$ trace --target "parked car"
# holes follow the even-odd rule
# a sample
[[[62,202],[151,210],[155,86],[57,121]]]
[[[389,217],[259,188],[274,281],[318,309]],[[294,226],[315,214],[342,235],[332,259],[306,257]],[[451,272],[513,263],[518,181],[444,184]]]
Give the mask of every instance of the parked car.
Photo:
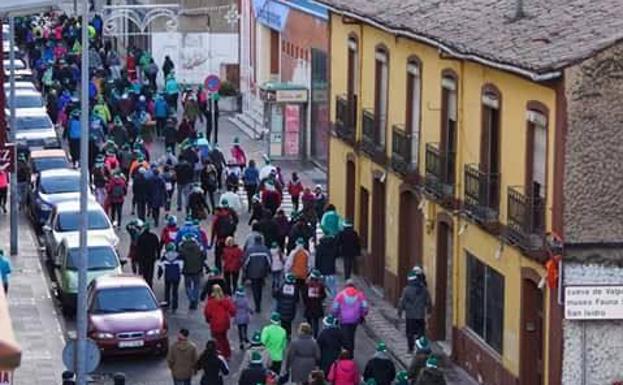
[[[15,130],[17,145],[25,145],[31,151],[36,149],[49,148],[60,148],[60,141],[58,135],[52,122],[48,115],[43,111],[35,111],[28,109],[16,111],[16,125]],[[10,129],[13,130],[12,126]]]
[[[72,237],[63,239],[55,255],[54,266],[54,272],[57,288],[57,293],[65,311],[75,308],[78,285],[78,271],[80,251],[79,237]],[[117,275],[122,273],[121,265],[126,263],[121,261],[117,252],[107,239],[96,237],[89,237],[87,241],[88,265],[87,278],[89,282],[100,276],[111,275]]]
[[[34,83],[29,81],[16,81],[15,83],[15,87],[16,91],[19,90],[26,90],[37,91],[37,89]],[[4,86],[5,94],[7,97],[10,95],[11,83],[5,80]]]
[[[26,81],[33,82],[35,79],[33,72],[30,69],[27,68],[23,69],[16,69],[15,72],[15,80],[18,81]],[[11,75],[9,70],[5,68],[4,71],[5,79],[10,79],[10,75]]]
[[[42,228],[44,236],[44,242],[47,256],[51,259],[54,253],[58,248],[63,238],[77,237],[79,233],[80,215],[80,202],[77,200],[59,202],[53,209],[49,217],[48,221]],[[94,200],[89,200],[87,208],[88,214],[88,235],[104,238],[115,248],[118,246],[119,239],[107,215],[99,204]]]
[[[16,58],[14,62],[14,66],[16,70],[21,70],[27,68],[26,64],[22,59]],[[4,60],[3,63],[3,67],[5,71],[9,71],[11,65],[10,60]],[[8,53],[8,48],[7,51]]]
[[[80,197],[80,171],[72,169],[54,169],[52,170],[42,171],[36,178],[32,185],[27,201],[29,208],[31,218],[37,227],[43,226],[47,221],[53,209],[58,203],[66,201],[78,201]]]
[[[42,95],[39,91],[34,90],[36,91],[21,89],[15,91],[15,104],[16,112],[23,113],[22,110],[27,109],[34,114],[38,112],[41,114],[47,114],[47,112]],[[5,114],[10,120],[10,114],[11,102],[10,95],[7,95],[6,99],[5,110]]]
[[[33,182],[35,179],[37,174],[43,171],[55,169],[66,169],[71,168],[71,165],[64,150],[60,149],[45,149],[43,150],[35,150],[30,152],[30,165],[33,177]]]
[[[168,326],[162,310],[152,290],[142,278],[134,275],[120,275],[116,276],[103,276],[95,278],[88,287],[88,310],[89,337],[93,339],[104,355],[117,355],[141,353],[154,353],[165,357],[168,350]]]

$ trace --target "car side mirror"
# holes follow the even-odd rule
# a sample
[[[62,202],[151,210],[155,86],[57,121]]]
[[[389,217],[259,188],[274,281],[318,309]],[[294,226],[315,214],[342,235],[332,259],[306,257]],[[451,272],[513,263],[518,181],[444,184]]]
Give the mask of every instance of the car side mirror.
[[[48,225],[47,224],[42,226],[42,231],[47,233],[52,231],[52,228]]]

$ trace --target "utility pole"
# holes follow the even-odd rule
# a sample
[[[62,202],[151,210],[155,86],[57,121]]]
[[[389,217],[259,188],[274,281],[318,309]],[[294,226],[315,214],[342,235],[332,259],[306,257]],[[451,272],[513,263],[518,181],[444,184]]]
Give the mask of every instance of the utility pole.
[[[88,178],[89,124],[89,72],[88,53],[89,49],[88,30],[89,23],[88,16],[89,11],[88,0],[83,0],[81,31],[82,48],[81,57],[81,114],[80,119],[81,123],[80,144],[80,180],[81,184],[80,199],[80,221],[79,242],[80,248],[78,268],[78,287],[76,312],[77,326],[77,348],[76,361],[77,385],[87,385],[87,372],[86,368],[87,350],[87,305],[86,300],[87,278],[88,254],[87,250],[88,206],[89,176]]]
[[[10,179],[10,254],[15,256],[18,252],[18,203],[19,201],[17,183],[17,147],[13,154],[14,173]],[[10,45],[9,49],[10,67],[10,118],[11,129],[10,134],[11,138],[11,142],[15,143],[17,126],[16,128],[15,97],[15,27],[14,18],[11,14],[9,17],[10,31]]]

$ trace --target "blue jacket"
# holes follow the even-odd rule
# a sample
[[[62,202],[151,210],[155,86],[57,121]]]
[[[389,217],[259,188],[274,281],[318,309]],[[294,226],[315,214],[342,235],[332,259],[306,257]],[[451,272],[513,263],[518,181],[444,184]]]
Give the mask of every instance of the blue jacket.
[[[159,278],[164,274],[165,281],[172,282],[178,282],[182,273],[184,264],[183,260],[175,250],[171,252],[166,252],[161,258],[158,262],[158,276]]]
[[[8,282],[8,280],[12,271],[11,263],[9,259],[8,259],[4,256],[0,256],[0,274],[2,278],[2,282]]]
[[[166,189],[164,179],[159,175],[152,175],[148,180],[148,188],[149,194],[148,199],[151,207],[158,208],[164,206],[166,199]]]
[[[179,86],[177,82],[174,78],[171,78],[166,81],[165,86],[165,91],[168,95],[172,95],[178,93],[179,93]]]
[[[169,115],[168,105],[164,98],[160,97],[159,97],[155,99],[154,112],[156,118],[165,118]]]
[[[243,176],[243,180],[244,184],[248,184],[251,185],[253,184],[258,185],[259,183],[259,170],[255,167],[247,167],[244,172]]]
[[[81,128],[80,119],[78,118],[72,118],[69,122],[68,127],[69,132],[68,133],[68,137],[71,139],[80,139],[80,134]]]

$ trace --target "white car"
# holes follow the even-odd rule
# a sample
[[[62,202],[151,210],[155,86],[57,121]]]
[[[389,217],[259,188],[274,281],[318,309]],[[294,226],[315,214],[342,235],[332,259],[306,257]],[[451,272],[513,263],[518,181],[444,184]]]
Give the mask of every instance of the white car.
[[[29,81],[17,81],[16,80],[15,85],[16,92],[19,90],[24,90],[37,91],[37,89],[34,83]],[[11,83],[7,81],[5,81],[4,86],[5,93],[7,98],[10,96]]]
[[[14,68],[17,70],[22,70],[27,68],[26,63],[21,59],[16,58],[14,62]],[[11,65],[10,60],[3,60],[3,65],[5,72],[10,72]]]
[[[40,92],[36,91],[21,89],[16,89],[15,94],[15,107],[16,111],[27,110],[33,113],[48,114],[45,106],[43,97]],[[11,100],[9,91],[6,95],[5,112],[5,116],[10,117]]]
[[[58,203],[53,209],[47,223],[43,226],[44,240],[48,258],[52,257],[63,239],[79,237],[80,219],[80,204],[78,199],[74,201],[67,201]],[[115,248],[119,245],[119,239],[107,215],[101,206],[96,201],[90,200],[88,203],[88,237],[97,237],[105,239]]]
[[[45,148],[60,148],[60,141],[54,125],[48,115],[43,111],[27,109],[16,110],[16,128],[11,127],[11,130],[15,129],[16,141],[19,145],[25,145],[31,150]]]

